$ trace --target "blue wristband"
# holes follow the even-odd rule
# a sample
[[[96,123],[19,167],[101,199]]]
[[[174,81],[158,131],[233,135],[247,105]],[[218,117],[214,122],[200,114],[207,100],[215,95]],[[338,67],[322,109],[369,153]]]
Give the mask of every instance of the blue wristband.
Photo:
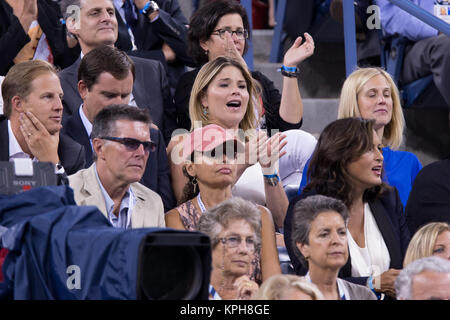
[[[144,7],[145,8],[143,8],[139,11],[141,14],[145,14],[150,7],[150,1],[148,1]]]
[[[281,70],[283,70],[289,72],[297,72],[298,70],[298,68],[296,67],[288,67],[284,65],[282,65],[280,69]]]
[[[367,285],[370,289],[376,296],[379,301],[381,298],[381,293],[376,292],[374,287],[373,284],[373,276],[369,276],[366,283]]]
[[[266,175],[262,175],[266,178],[268,178],[268,179],[277,177],[279,181],[279,178],[277,172],[273,173],[275,174]]]
[[[370,289],[371,291],[375,293],[375,290],[373,286],[373,277],[371,276],[369,276],[367,280],[367,285]]]
[[[284,65],[283,65],[277,70],[284,76],[291,78],[298,78],[298,77],[300,73],[298,68],[296,67],[287,67]]]

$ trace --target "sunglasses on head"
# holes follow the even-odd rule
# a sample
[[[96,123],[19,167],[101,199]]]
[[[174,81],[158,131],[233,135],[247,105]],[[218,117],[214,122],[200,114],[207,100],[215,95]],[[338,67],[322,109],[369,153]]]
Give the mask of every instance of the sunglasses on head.
[[[145,152],[147,153],[155,151],[156,147],[156,144],[152,141],[142,141],[132,138],[126,138],[115,137],[105,136],[101,136],[100,139],[103,139],[107,140],[117,142],[124,145],[127,149],[129,151],[134,151],[138,149],[141,144],[142,144]]]

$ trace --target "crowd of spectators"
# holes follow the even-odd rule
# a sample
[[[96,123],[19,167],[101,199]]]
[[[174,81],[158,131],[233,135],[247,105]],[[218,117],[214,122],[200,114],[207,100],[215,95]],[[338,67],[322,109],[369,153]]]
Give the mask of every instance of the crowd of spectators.
[[[183,13],[178,0],[0,0],[0,75],[3,113],[0,117],[0,161],[13,161],[20,158],[53,163],[59,183],[70,185],[77,206],[95,205],[113,227],[125,229],[155,227],[203,232],[211,241],[210,299],[311,300],[450,299],[450,257],[450,159],[444,159],[424,167],[412,152],[400,151],[405,125],[399,89],[389,74],[378,66],[358,68],[344,81],[339,100],[338,119],[328,124],[317,139],[310,133],[300,129],[303,123],[303,104],[298,82],[299,65],[314,54],[315,42],[305,27],[284,54],[281,68],[282,90],[276,88],[272,79],[260,72],[249,69],[243,57],[247,51],[252,32],[246,10],[237,0],[201,1],[189,20]],[[380,1],[383,28],[387,34],[402,33],[412,41],[405,58],[401,82],[407,83],[431,73],[435,84],[449,105],[449,37],[412,19],[387,1]],[[274,1],[255,1],[254,8],[265,7],[264,22],[253,19],[265,27],[275,27]],[[279,254],[287,250],[291,268],[281,268]],[[286,187],[298,186],[298,195],[290,199]],[[9,250],[0,246],[0,267]],[[432,1],[413,1],[428,10]]]

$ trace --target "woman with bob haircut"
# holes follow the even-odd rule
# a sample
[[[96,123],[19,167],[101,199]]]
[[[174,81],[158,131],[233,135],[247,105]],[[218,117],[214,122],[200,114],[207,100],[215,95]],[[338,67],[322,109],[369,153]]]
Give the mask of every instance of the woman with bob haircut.
[[[450,225],[445,222],[432,222],[421,227],[412,237],[405,255],[403,266],[405,267],[412,262],[421,258],[432,256],[438,256],[445,259],[450,260]]]
[[[366,287],[338,278],[339,271],[346,264],[349,255],[347,234],[348,209],[342,201],[321,195],[313,195],[296,203],[294,210],[292,237],[294,252],[308,271],[305,278],[316,285],[327,300],[376,300],[374,293]]]
[[[310,181],[301,195],[296,196],[290,203],[284,225],[285,244],[297,275],[303,275],[306,271],[295,254],[292,245],[293,208],[298,201],[311,195],[319,194],[338,199],[344,202],[349,211],[348,230],[349,258],[346,264],[340,271],[339,276],[355,283],[366,285],[379,293],[383,293],[395,297],[394,280],[402,266],[403,259],[410,238],[402,208],[401,202],[396,189],[388,186],[382,181],[383,169],[383,156],[381,150],[381,140],[375,131],[375,120],[369,120],[358,118],[344,118],[332,122],[324,129],[319,138],[318,143],[311,159],[311,168],[315,169],[308,171]]]
[[[209,236],[211,241],[212,257],[211,279],[209,288],[210,300],[249,300],[254,293],[258,290],[258,284],[250,278],[252,263],[257,257],[261,244],[261,222],[260,213],[257,207],[248,201],[238,198],[233,198],[225,201],[205,212],[200,218],[198,226],[199,231]]]

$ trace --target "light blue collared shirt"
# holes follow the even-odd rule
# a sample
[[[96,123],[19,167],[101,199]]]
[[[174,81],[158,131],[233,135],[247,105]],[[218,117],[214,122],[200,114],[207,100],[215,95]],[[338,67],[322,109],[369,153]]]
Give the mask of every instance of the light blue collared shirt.
[[[86,116],[83,109],[83,104],[81,104],[79,110],[79,114],[82,122],[87,134],[88,135],[92,150],[93,150],[92,141],[90,138],[91,133],[92,131],[92,127],[93,127],[91,123]]]
[[[388,35],[392,35],[396,33],[413,41],[416,41],[438,35],[438,31],[432,27],[411,15],[397,6],[386,0],[377,0],[376,3],[380,8],[380,13],[381,23],[384,30]],[[409,0],[412,2],[432,14],[434,14],[434,0]]]
[[[114,205],[113,201],[107,192],[104,188],[99,178],[96,167],[96,165],[94,162],[94,171],[102,193],[104,199],[108,217],[108,219],[113,226],[117,228],[122,228],[127,229],[131,228],[131,217],[135,202],[135,197],[132,191],[131,186],[127,191],[124,196],[121,202],[118,217],[113,213]]]

